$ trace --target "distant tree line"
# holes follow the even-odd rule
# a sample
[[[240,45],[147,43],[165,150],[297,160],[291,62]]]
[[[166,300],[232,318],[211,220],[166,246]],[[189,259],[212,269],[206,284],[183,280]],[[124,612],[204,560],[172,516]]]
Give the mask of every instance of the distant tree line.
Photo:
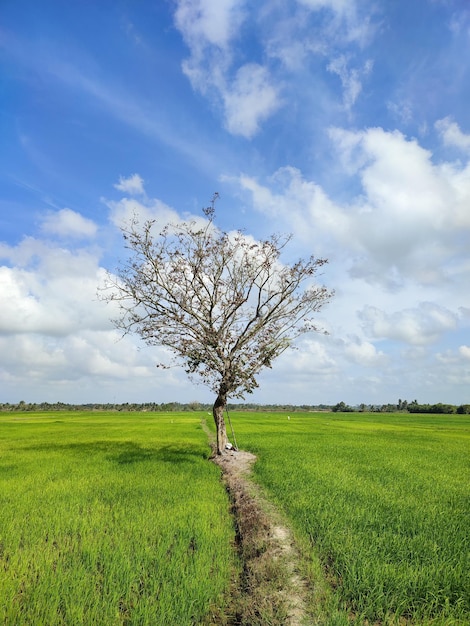
[[[449,414],[470,414],[470,404],[455,405],[439,403],[435,404],[421,404],[414,400],[410,402],[400,399],[397,404],[387,404],[377,405],[361,403],[355,406],[351,406],[342,401],[334,405],[323,404],[311,405],[236,403],[227,403],[227,410],[232,411],[307,412],[331,411],[335,412],[379,412],[383,413],[394,412]],[[174,402],[162,403],[153,402],[141,403],[93,403],[79,404],[56,402],[28,403],[22,400],[18,403],[0,403],[0,411],[6,412],[21,411],[31,412],[52,411],[116,411],[139,412],[195,412],[199,411],[210,412],[213,404],[195,401],[187,403]]]
[[[209,410],[212,405],[208,404],[202,404],[198,402],[184,403],[175,402],[163,403],[150,402],[144,403],[90,403],[80,404],[57,402],[50,403],[46,402],[38,403],[21,401],[16,404],[4,403],[0,405],[0,411],[27,411],[31,412],[52,411],[132,411],[140,412],[153,411],[165,411],[176,412],[202,410]]]
[[[174,402],[162,403],[151,402],[143,403],[93,403],[79,404],[56,402],[28,403],[22,400],[18,403],[0,403],[0,411],[27,411],[31,412],[52,411],[125,411],[146,412],[150,411],[157,412],[179,412],[212,411],[212,404],[194,401],[187,403]],[[316,405],[310,405],[274,404],[262,405],[254,403],[227,403],[227,411],[255,411],[286,412],[331,411],[331,405],[322,404]]]
[[[346,404],[342,401],[331,407],[332,412],[351,412],[355,411],[364,412],[380,412],[384,413],[391,412],[425,413],[444,414],[470,414],[470,404],[455,405],[439,403],[433,404],[421,404],[414,400],[410,402],[399,399],[398,404],[390,404],[374,405],[361,403],[360,405],[353,407]]]

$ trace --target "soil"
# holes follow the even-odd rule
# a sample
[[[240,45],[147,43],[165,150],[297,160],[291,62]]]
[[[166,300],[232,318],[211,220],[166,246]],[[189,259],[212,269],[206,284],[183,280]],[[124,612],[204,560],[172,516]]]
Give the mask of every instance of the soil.
[[[231,499],[237,534],[238,547],[243,566],[243,573],[234,597],[234,606],[229,607],[232,617],[226,623],[239,626],[271,625],[298,626],[313,623],[307,614],[308,583],[301,574],[301,558],[291,531],[283,522],[281,514],[263,494],[260,487],[250,477],[252,467],[256,460],[256,456],[250,452],[239,450],[231,450],[222,455],[213,455],[212,460],[222,469],[222,476]]]

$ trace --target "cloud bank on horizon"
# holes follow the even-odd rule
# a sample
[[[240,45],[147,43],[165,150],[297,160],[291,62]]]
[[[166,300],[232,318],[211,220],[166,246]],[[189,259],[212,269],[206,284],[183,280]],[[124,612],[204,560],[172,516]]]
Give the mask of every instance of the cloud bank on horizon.
[[[226,230],[241,229],[257,239],[279,231],[293,233],[288,259],[313,254],[330,259],[322,278],[337,294],[318,320],[330,335],[307,335],[260,377],[260,389],[248,400],[263,403],[386,403],[404,399],[426,402],[470,403],[470,85],[470,9],[459,0],[425,0],[419,3],[360,0],[263,0],[254,8],[245,0],[176,0],[172,3],[62,5],[59,1],[6,0],[1,7],[0,43],[3,80],[0,227],[0,401],[126,402],[211,401],[210,392],[189,382],[181,370],[156,370],[155,363],[166,355],[129,337],[121,338],[109,321],[113,311],[96,297],[97,288],[125,255],[119,226],[135,214],[165,222],[189,216],[199,217],[216,189],[220,194],[217,223]]]

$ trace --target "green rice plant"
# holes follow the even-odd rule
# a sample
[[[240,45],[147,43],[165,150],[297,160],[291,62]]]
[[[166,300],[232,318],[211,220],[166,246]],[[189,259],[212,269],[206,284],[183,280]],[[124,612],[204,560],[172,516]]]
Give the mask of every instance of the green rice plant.
[[[211,613],[223,609],[227,590],[236,565],[233,549],[234,532],[227,496],[220,482],[218,469],[207,461],[210,450],[196,414],[137,414],[75,412],[71,413],[0,414],[0,621],[4,626],[113,625],[187,625],[203,623]]]
[[[258,455],[254,475],[291,520],[300,542],[310,550],[313,560],[318,559],[325,575],[335,593],[337,610],[329,609],[329,624],[354,623],[417,624],[449,625],[470,623],[470,421],[468,416],[440,415],[368,414],[293,413],[288,421],[285,414],[245,414],[232,414],[240,445]]]

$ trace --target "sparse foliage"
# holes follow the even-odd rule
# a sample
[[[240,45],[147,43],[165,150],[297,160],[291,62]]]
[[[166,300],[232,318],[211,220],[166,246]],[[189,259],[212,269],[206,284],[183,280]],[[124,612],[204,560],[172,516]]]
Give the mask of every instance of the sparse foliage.
[[[214,224],[216,193],[209,207],[204,210],[205,219],[168,224],[160,231],[156,231],[156,222],[148,221],[141,226],[136,219],[122,231],[131,256],[115,277],[109,275],[105,300],[118,302],[121,314],[113,323],[125,333],[135,332],[149,345],[166,346],[191,377],[196,376],[216,394],[213,413],[217,429],[217,450],[221,455],[227,442],[224,417],[224,410],[229,396],[240,398],[258,386],[256,378],[260,371],[271,364],[301,334],[317,330],[312,318],[332,295],[326,288],[313,283],[313,277],[327,261],[311,257],[289,266],[281,263],[280,254],[291,237],[274,235],[263,241],[257,241],[241,232],[221,232]]]

